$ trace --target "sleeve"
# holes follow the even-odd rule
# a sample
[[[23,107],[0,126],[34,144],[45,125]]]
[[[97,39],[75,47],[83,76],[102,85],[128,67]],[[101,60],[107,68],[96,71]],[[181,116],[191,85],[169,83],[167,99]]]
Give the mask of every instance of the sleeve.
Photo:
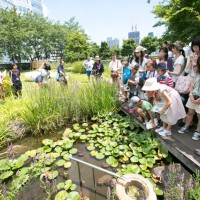
[[[109,64],[109,69],[112,70],[112,60]]]
[[[120,70],[122,67],[121,61],[119,59],[118,61],[118,69]]]
[[[174,83],[173,82],[172,77],[168,77],[168,86],[173,88],[174,87]]]
[[[177,66],[175,71],[174,72],[175,74],[173,75],[180,75],[183,69],[184,63],[185,61],[183,56],[180,56],[177,60],[176,64]]]
[[[147,101],[144,105],[144,109],[147,111],[152,109],[152,105],[148,102]]]
[[[58,70],[59,73],[62,69],[61,68],[61,66],[58,66],[57,70]]]
[[[136,73],[135,80],[136,84],[137,82],[138,84],[140,77],[139,73]]]

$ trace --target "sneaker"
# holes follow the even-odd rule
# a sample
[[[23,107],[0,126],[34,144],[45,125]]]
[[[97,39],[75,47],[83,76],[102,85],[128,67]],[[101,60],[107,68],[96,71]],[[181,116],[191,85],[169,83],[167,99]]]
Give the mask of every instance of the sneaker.
[[[164,137],[172,135],[171,131],[167,130],[163,130],[163,131],[157,133],[160,135]]]
[[[200,139],[200,133],[197,131],[196,130],[193,134],[193,135],[192,139],[196,141]]]
[[[164,131],[163,127],[159,127],[161,128],[155,129],[155,133],[156,131],[157,133],[163,131]]]
[[[200,149],[196,149],[194,150],[196,154],[200,156]]]
[[[183,126],[178,132],[178,133],[183,134],[187,132],[189,128],[190,127]]]

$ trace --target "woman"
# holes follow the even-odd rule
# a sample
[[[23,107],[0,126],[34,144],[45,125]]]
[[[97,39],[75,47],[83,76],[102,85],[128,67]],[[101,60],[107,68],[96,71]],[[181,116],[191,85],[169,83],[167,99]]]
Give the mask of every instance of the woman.
[[[175,41],[177,42],[173,43],[172,47],[172,51],[175,56],[174,60],[173,71],[169,71],[169,75],[173,76],[172,77],[172,79],[174,83],[174,88],[176,83],[176,82],[178,78],[181,74],[182,73],[185,62],[185,54],[183,48],[183,43],[180,41]]]
[[[102,77],[104,70],[104,68],[103,63],[102,63],[100,58],[98,57],[100,56],[96,56],[95,58],[95,62],[92,69],[92,74],[95,79],[96,82],[98,82]]]
[[[167,66],[168,54],[168,49],[165,47],[163,47],[159,49],[159,63],[166,63]]]
[[[39,82],[37,83],[41,86],[46,84],[47,82],[47,78],[50,74],[50,72],[49,72],[51,69],[50,65],[49,65],[46,63],[44,63],[38,70],[40,73],[36,79],[39,79],[35,82]]]
[[[139,66],[139,72],[141,76],[146,70],[145,67],[145,61],[146,59],[144,58],[143,47],[139,46],[135,49],[134,54],[134,60]]]
[[[191,46],[192,54],[189,56],[188,57],[186,66],[185,71],[190,77],[194,78],[196,75],[196,66],[197,60],[200,54],[200,37],[196,37],[198,38],[193,39],[191,43]]]
[[[15,92],[15,94],[17,97],[21,95],[22,93],[21,94],[22,87],[22,83],[20,77],[20,72],[17,68],[17,65],[15,64],[13,64],[9,73],[11,84],[12,85]]]
[[[160,106],[159,110],[157,110],[163,123],[163,127],[160,128],[155,130],[159,135],[164,136],[169,136],[173,133],[171,133],[172,126],[176,124],[178,120],[184,118],[186,115],[184,107],[181,101],[181,98],[178,92],[172,88],[166,85],[158,83],[156,78],[151,78],[146,80],[144,87],[141,89],[146,91],[151,94],[153,90],[153,96],[155,101],[155,105],[153,110],[155,111],[156,104],[158,101],[158,104],[163,106]]]
[[[199,140],[200,138],[200,57],[199,55],[196,65],[196,79],[195,77],[191,83],[190,87],[190,91],[189,98],[186,105],[186,106],[188,109],[188,113],[187,113],[185,125],[181,128],[178,132],[182,134],[188,131],[189,127],[189,126],[193,120],[195,113],[197,113],[198,119],[198,123],[197,128],[193,134],[192,140]]]

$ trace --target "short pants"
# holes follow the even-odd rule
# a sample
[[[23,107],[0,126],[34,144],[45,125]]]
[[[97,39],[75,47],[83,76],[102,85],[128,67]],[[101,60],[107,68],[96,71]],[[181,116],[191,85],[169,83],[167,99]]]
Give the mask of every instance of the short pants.
[[[87,76],[90,76],[91,75],[91,71],[86,71]]]

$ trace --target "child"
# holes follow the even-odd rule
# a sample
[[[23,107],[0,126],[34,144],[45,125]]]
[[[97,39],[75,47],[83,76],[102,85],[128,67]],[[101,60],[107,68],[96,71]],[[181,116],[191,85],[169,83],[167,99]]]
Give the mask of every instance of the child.
[[[5,78],[6,74],[6,69],[5,71],[1,72],[3,71],[0,71],[0,99],[4,99],[4,93],[3,95],[4,91],[3,80]]]
[[[134,107],[132,106],[136,107],[136,111],[143,120],[145,125],[148,121],[150,118],[152,125],[152,127],[155,128],[156,126],[154,122],[154,114],[152,110],[152,106],[148,101],[142,100],[138,97],[137,96],[133,96],[131,99],[131,104],[130,102],[129,107]],[[140,107],[142,108],[139,108]]]
[[[157,75],[158,73],[157,82],[161,83],[159,84],[164,84],[168,85],[168,86],[173,88],[174,84],[173,83],[172,77],[168,74],[167,70],[167,66],[166,63],[162,62],[160,62],[157,66]]]
[[[15,64],[13,64],[9,74],[10,78],[11,84],[13,87],[15,91],[15,94],[17,97],[21,95],[22,85],[20,77],[20,72],[17,68],[17,65]]]
[[[178,92],[172,88],[166,85],[158,83],[156,78],[151,78],[146,81],[144,86],[143,86],[142,90],[149,92],[153,92],[153,96],[156,101],[163,104],[162,108],[161,106],[158,112],[162,121],[163,121],[163,127],[160,128],[155,130],[159,135],[164,136],[169,136],[173,133],[171,133],[172,126],[176,124],[179,119],[182,119],[186,117],[186,115],[184,107],[182,103],[181,98]]]
[[[125,102],[129,101],[128,100],[128,93],[129,89],[128,84],[127,85],[129,78],[130,80],[131,74],[131,69],[130,71],[129,66],[128,57],[124,57],[124,59],[122,61],[122,66],[123,64],[122,71],[122,78],[123,90],[123,94],[125,98]]]

